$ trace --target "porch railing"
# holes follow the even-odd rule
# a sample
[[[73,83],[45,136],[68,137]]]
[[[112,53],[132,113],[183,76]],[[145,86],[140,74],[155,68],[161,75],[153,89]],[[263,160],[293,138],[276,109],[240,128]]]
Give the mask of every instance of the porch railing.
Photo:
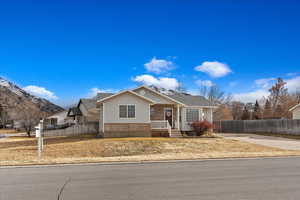
[[[155,120],[151,121],[151,129],[166,129],[168,132],[170,136],[171,134],[171,127],[168,121],[166,120]]]

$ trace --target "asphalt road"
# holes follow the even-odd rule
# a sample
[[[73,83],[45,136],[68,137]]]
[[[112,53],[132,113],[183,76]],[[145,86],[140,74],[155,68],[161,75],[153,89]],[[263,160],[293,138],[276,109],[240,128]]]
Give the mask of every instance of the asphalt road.
[[[271,159],[230,160],[186,162],[172,163],[97,165],[71,166],[62,166],[19,168],[0,168],[0,200],[56,200],[60,188],[67,179],[71,178],[64,191],[62,199],[67,200],[130,200],[156,200],[160,199],[167,200],[191,200],[189,199],[202,200],[249,200],[265,200],[269,199],[276,200],[291,200],[300,198],[300,158],[277,158]]]

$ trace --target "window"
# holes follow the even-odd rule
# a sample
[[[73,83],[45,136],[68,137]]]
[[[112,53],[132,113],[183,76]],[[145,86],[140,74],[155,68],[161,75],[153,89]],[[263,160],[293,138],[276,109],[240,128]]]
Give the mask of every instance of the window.
[[[135,105],[128,105],[128,118],[135,118]]]
[[[119,117],[122,118],[127,118],[127,105],[120,105],[119,108]]]
[[[122,118],[135,118],[135,105],[119,105],[119,117]]]
[[[187,122],[191,122],[198,121],[199,119],[199,109],[187,109],[186,112],[186,120]]]

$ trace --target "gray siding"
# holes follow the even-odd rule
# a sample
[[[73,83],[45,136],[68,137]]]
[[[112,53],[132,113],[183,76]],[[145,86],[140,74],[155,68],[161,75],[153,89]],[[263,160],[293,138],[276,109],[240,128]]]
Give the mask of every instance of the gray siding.
[[[125,93],[108,100],[104,103],[104,123],[150,123],[150,103],[132,94],[128,93]],[[136,116],[134,119],[126,118],[119,118],[119,105],[127,105],[125,104],[135,105],[136,112]]]
[[[142,96],[143,96],[152,100],[158,104],[174,104],[174,102],[163,97],[162,96],[155,93],[145,88],[140,88],[136,90],[133,91],[135,92]]]
[[[212,122],[212,116],[211,114],[212,108],[193,107],[183,107],[181,110],[181,130],[184,131],[190,131],[192,130],[189,124],[190,123],[186,121],[186,110],[190,108],[197,109],[199,110],[199,120],[203,120],[206,119],[208,121]]]

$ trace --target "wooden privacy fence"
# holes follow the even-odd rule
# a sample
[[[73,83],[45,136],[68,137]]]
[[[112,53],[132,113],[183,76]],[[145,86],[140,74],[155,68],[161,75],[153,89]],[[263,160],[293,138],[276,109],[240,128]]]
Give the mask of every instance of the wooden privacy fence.
[[[300,120],[275,119],[271,119],[269,120],[238,120],[214,121],[214,125],[215,129],[217,132],[228,133],[264,133],[285,134],[289,134],[300,135]]]
[[[88,123],[86,124],[82,124],[74,125],[70,127],[63,129],[50,130],[46,130],[43,132],[45,137],[50,136],[75,136],[89,134],[97,134],[99,129],[99,123]]]

